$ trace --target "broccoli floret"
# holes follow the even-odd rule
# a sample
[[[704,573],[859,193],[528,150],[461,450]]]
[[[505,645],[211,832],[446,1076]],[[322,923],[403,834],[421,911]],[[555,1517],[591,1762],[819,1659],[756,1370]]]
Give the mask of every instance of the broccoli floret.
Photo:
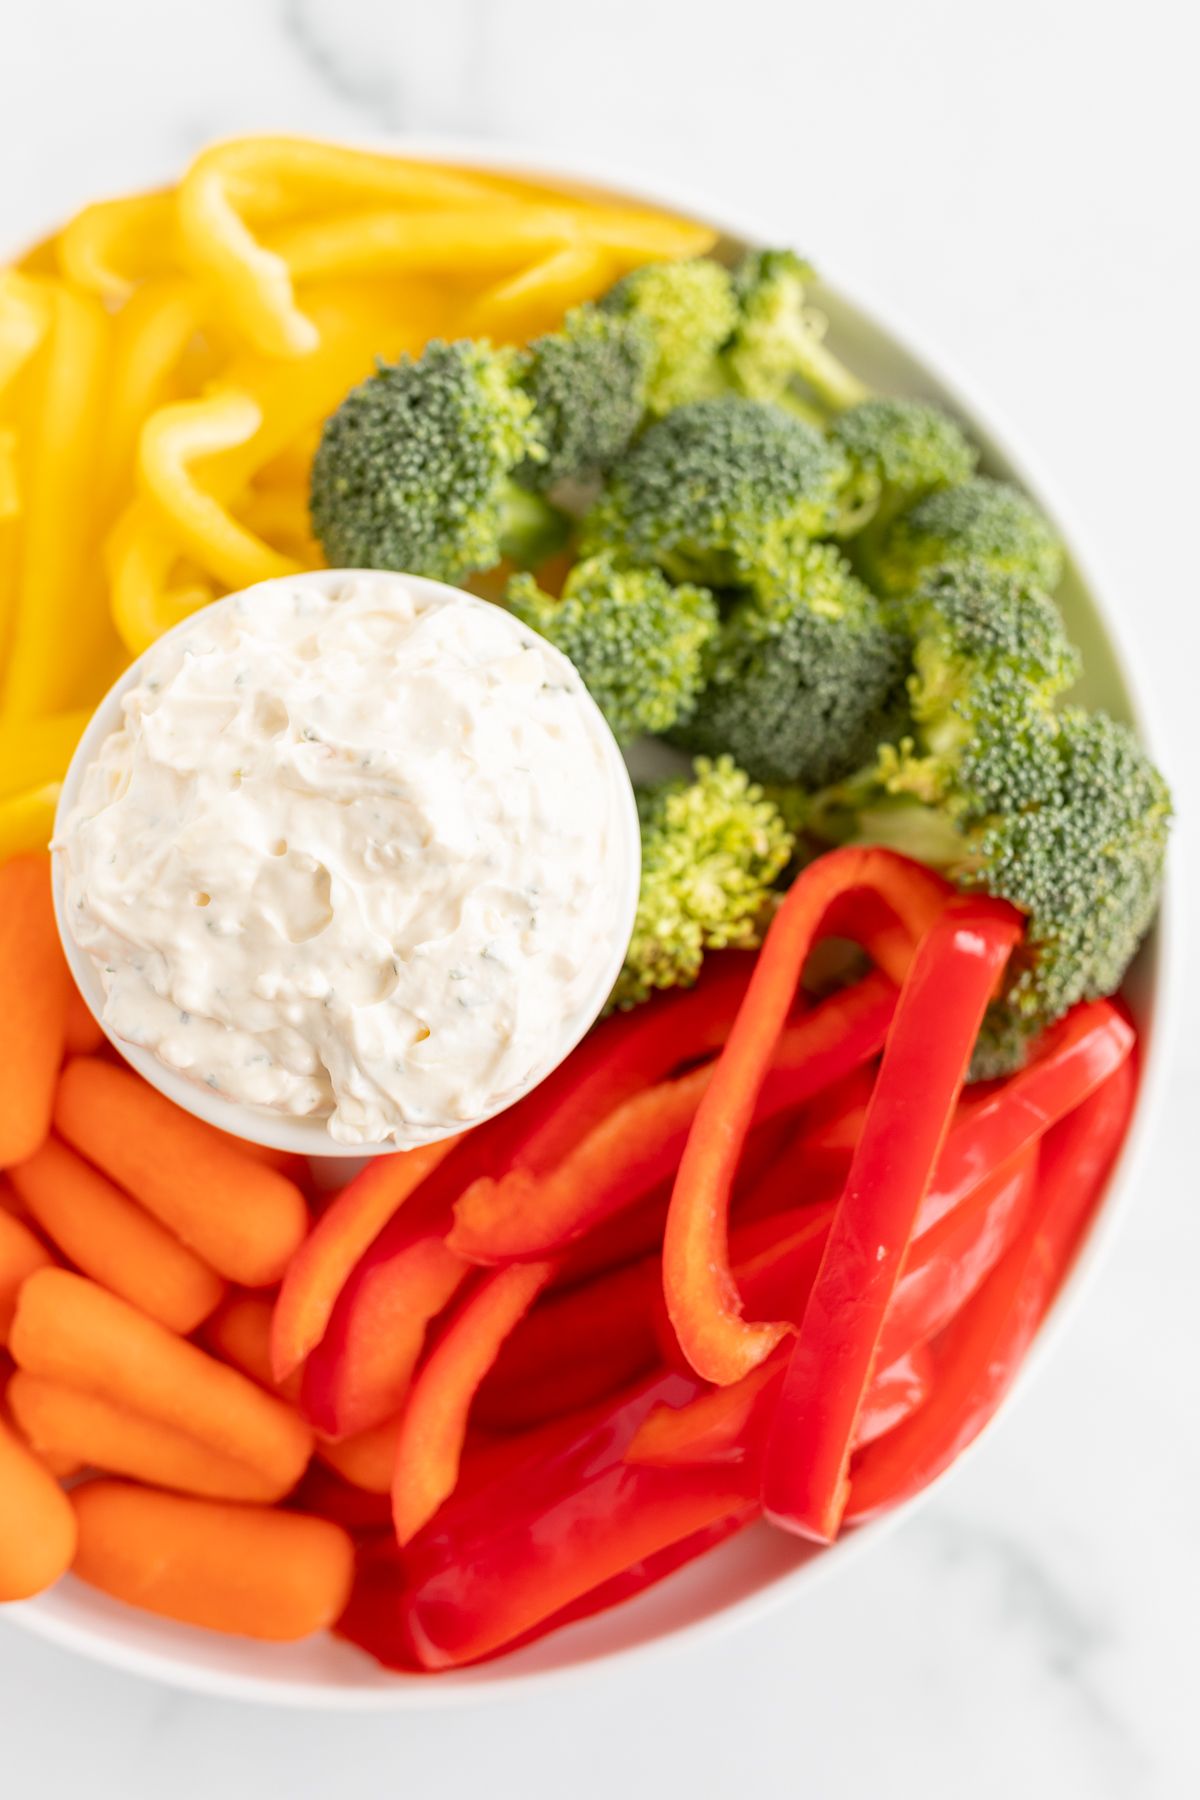
[[[880,842],[942,867],[958,884],[1006,898],[1029,916],[1026,937],[1011,961],[1004,992],[989,1014],[973,1067],[975,1079],[1002,1073],[1021,1064],[1030,1038],[1079,1000],[1114,992],[1153,916],[1159,893],[1171,806],[1167,785],[1126,726],[1076,707],[1055,712],[1053,697],[1074,675],[1078,664],[1047,601],[1013,582],[973,572],[939,573],[915,610],[918,670],[913,683],[914,739],[883,747],[873,766],[812,800],[802,826],[818,838]],[[997,597],[995,626],[984,620],[985,580]]]
[[[838,518],[847,469],[843,457],[817,430],[779,408],[728,395],[683,405],[650,427],[612,470],[605,492],[583,524],[584,553],[608,547],[639,564],[658,563],[672,579],[698,581],[714,587],[742,584],[756,578],[782,575],[810,537],[829,530]]]
[[[1024,578],[1043,590],[1052,591],[1061,576],[1064,551],[1052,527],[1034,503],[1012,483],[976,476],[958,486],[939,489],[921,498],[897,517],[877,539],[863,545],[867,577],[879,591],[897,596],[911,591],[927,571],[936,565],[976,560]]]
[[[830,434],[845,452],[854,473],[857,527],[870,520],[876,532],[908,504],[937,489],[959,485],[973,475],[978,454],[957,425],[942,409],[923,402],[899,398],[872,398],[850,408],[834,421]]]
[[[598,555],[576,564],[567,575],[560,600],[541,591],[531,575],[516,576],[509,584],[505,601],[515,615],[554,644],[572,661],[620,743],[627,743],[641,734],[665,732],[694,700],[702,682],[702,649],[717,627],[717,604],[707,589],[687,584],[672,586],[657,568],[623,568],[609,555]]]
[[[712,754],[726,748],[754,778],[778,783],[825,784],[859,766],[902,717],[907,641],[834,547],[815,543],[798,555],[781,583],[764,585],[734,602],[707,653],[709,680],[693,711],[682,720],[674,738],[689,748]]]
[[[494,565],[504,553],[520,563],[536,563],[565,538],[565,521],[542,500],[516,486],[510,477],[517,464],[545,456],[531,398],[519,386],[517,353],[473,341],[433,341],[418,359],[384,365],[350,392],[324,426],[312,469],[310,508],[314,530],[330,566],[393,569],[453,582]]]
[[[718,355],[737,324],[738,311],[729,270],[712,260],[701,258],[641,266],[621,279],[599,302],[603,311],[641,323],[651,350],[645,397],[649,415],[662,416],[681,404],[716,393],[725,386]]]
[[[533,401],[541,439],[541,455],[527,457],[515,473],[517,481],[541,491],[564,479],[582,479],[605,471],[626,448],[645,416],[652,347],[649,331],[641,319],[610,314],[589,305],[570,311],[561,329],[535,340],[524,353],[522,385]]]
[[[807,305],[806,289],[813,280],[813,269],[792,251],[766,250],[748,254],[733,272],[732,287],[737,306],[737,321],[722,358],[730,385],[737,391],[758,400],[785,402],[795,382],[801,381],[822,404],[838,411],[866,400],[869,390],[825,347],[825,319]]]
[[[654,989],[689,985],[697,978],[705,951],[726,947],[752,948],[760,942],[770,911],[770,890],[790,859],[794,841],[774,806],[727,755],[714,762],[697,758],[693,781],[673,780],[639,792],[642,846],[641,890],[632,939],[610,1004],[627,1008],[649,997]]]

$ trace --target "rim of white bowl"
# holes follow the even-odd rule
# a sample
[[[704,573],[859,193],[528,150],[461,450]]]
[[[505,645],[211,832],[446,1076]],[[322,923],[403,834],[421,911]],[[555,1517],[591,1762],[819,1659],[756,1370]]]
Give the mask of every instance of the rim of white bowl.
[[[94,960],[72,935],[67,917],[62,852],[52,857],[52,883],[56,920],[68,962],[84,1000],[111,1043],[132,1068],[168,1098],[203,1121],[250,1142],[328,1162],[361,1163],[376,1156],[402,1153],[415,1144],[340,1144],[329,1134],[324,1118],[299,1118],[226,1098],[167,1066],[151,1051],[126,1041],[111,1030],[104,1019],[104,989]],[[522,1086],[471,1123],[472,1127],[498,1115],[538,1085],[569,1055],[599,1016],[622,966],[636,911],[640,873],[640,835],[635,797],[625,761],[599,708],[580,682],[576,694],[590,731],[602,751],[616,814],[617,853],[623,859],[616,894],[619,909],[611,948],[553,1058],[541,1063]],[[55,819],[55,837],[75,807],[85,773],[106,739],[121,726],[123,696],[137,685],[147,656],[194,629],[201,615],[195,613],[172,628],[130,664],[105,695],[79,741],[63,781]],[[492,602],[440,582],[396,572],[320,569],[272,579],[222,596],[203,610],[204,614],[270,591],[306,587],[328,594],[361,576],[398,584],[428,599],[496,613]],[[423,1144],[436,1142],[467,1128],[455,1122],[419,1140]],[[566,663],[555,646],[545,645],[554,657]]]
[[[996,1419],[940,1477],[894,1512],[854,1531],[813,1555],[796,1544],[792,1566],[702,1615],[666,1626],[634,1643],[606,1645],[604,1622],[620,1616],[630,1625],[665,1593],[706,1565],[714,1567],[769,1527],[755,1526],[646,1594],[503,1659],[447,1676],[404,1676],[382,1672],[364,1654],[362,1682],[355,1686],[218,1671],[121,1641],[88,1624],[60,1616],[35,1599],[10,1608],[5,1615],[51,1641],[147,1679],[211,1696],[288,1708],[364,1711],[442,1710],[525,1696],[581,1681],[598,1667],[642,1665],[663,1654],[708,1644],[776,1611],[886,1538],[942,1488],[1027,1392],[1107,1256],[1134,1195],[1135,1181],[1165,1093],[1165,1069],[1183,1010],[1172,977],[1179,954],[1173,922],[1181,910],[1179,856],[1169,860],[1160,918],[1139,957],[1147,997],[1138,1103],[1129,1133],[1083,1245]],[[1114,657],[1125,710],[1152,753],[1158,752],[1142,703],[1149,692],[1127,635],[1099,594],[1086,541],[1044,469],[1003,413],[895,311],[833,272],[821,285],[878,337],[920,369],[981,442],[991,463],[1025,486],[1059,527],[1089,612]],[[620,163],[567,155],[552,156],[521,144],[476,142],[466,137],[399,136],[322,140],[433,162],[493,169],[559,184],[567,182],[612,198],[671,210],[709,225],[735,244],[788,243],[792,228],[739,207],[736,219],[681,182],[652,180]],[[552,1644],[573,1659],[537,1668],[522,1666]]]

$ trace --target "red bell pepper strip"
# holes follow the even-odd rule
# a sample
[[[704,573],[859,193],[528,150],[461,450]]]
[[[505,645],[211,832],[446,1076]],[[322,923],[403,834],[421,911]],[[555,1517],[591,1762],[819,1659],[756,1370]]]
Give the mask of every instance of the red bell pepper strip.
[[[300,1408],[321,1434],[336,1439],[367,1431],[397,1415],[409,1389],[430,1322],[443,1310],[473,1270],[447,1247],[444,1234],[430,1230],[411,1232],[402,1213],[374,1244],[351,1277],[335,1307],[329,1330],[305,1363]]]
[[[415,1378],[401,1417],[392,1490],[392,1512],[397,1541],[403,1547],[434,1515],[453,1490],[457,1481],[470,1408],[478,1387],[493,1364],[506,1337],[520,1321],[554,1272],[552,1263],[515,1265],[489,1274],[465,1299],[448,1323]]]
[[[541,1179],[518,1167],[499,1180],[482,1176],[458,1199],[450,1245],[461,1254],[482,1264],[556,1255],[608,1217],[641,1199],[676,1169],[718,1064],[710,1063],[633,1096],[605,1118],[565,1161]],[[760,1124],[806,1099],[879,1052],[894,1007],[895,988],[877,972],[855,986],[829,997],[782,1032],[756,1100],[752,1121]]]
[[[884,1367],[873,1377],[857,1422],[854,1441],[856,1449],[873,1442],[895,1428],[919,1409],[927,1400],[932,1388],[933,1360],[926,1346],[918,1346],[897,1361]]]
[[[389,1497],[349,1483],[321,1463],[314,1461],[285,1503],[287,1507],[329,1519],[355,1533],[377,1532],[389,1529],[391,1520]]]
[[[932,1347],[935,1361],[934,1389],[923,1412],[857,1455],[852,1465],[847,1522],[861,1522],[905,1501],[933,1481],[972,1443],[995,1414],[1013,1382],[1031,1342],[1059,1289],[1081,1234],[1106,1183],[1128,1125],[1137,1087],[1134,1065],[1129,1060],[1067,1118],[1052,1128],[1042,1147],[1034,1208],[1016,1241],[976,1295]]]
[[[519,1431],[586,1406],[621,1389],[656,1364],[658,1353],[654,1310],[662,1288],[658,1254],[651,1254],[596,1279],[544,1297],[508,1337],[477,1396],[472,1416],[484,1429]]]
[[[848,1463],[885,1320],[965,1076],[982,1018],[1022,928],[1021,916],[1005,902],[962,896],[951,901],[921,940],[901,994],[865,1125],[791,1354],[768,1439],[763,1484],[764,1510],[774,1523],[820,1542],[833,1541],[848,1497]]]
[[[283,1279],[272,1322],[271,1359],[275,1382],[279,1384],[295,1371],[324,1335],[339,1295],[362,1256],[395,1213],[462,1140],[455,1138],[407,1152],[376,1158],[337,1195],[293,1257]]]
[[[836,900],[846,907],[845,895],[866,890],[878,893],[913,934],[945,906],[953,890],[923,866],[876,847],[833,851],[810,865],[787,893],[770,927],[745,998],[700,1107],[679,1167],[664,1240],[664,1288],[671,1320],[689,1361],[704,1377],[724,1384],[736,1380],[768,1355],[787,1327],[768,1323],[748,1323],[741,1318],[729,1264],[727,1218],[734,1178],[745,1140],[806,961]]]

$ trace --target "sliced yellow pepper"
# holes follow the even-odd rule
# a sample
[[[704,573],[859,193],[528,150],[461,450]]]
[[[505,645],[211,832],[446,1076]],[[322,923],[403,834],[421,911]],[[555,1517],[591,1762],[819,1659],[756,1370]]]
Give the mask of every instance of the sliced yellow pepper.
[[[0,720],[0,798],[47,784],[62,777],[91,714],[83,709],[35,720],[13,722]]]
[[[18,435],[15,426],[0,424],[0,523],[19,517],[21,507],[21,482],[18,467]]]
[[[149,413],[166,399],[176,397],[168,391],[172,375],[203,317],[205,298],[195,283],[179,278],[147,282],[135,292],[116,318],[111,388],[104,447],[104,469],[100,484],[102,512],[110,516],[125,499],[131,484],[139,434]]]
[[[97,593],[95,468],[104,424],[111,330],[101,303],[49,279],[41,283],[52,307],[53,324],[36,392],[32,397],[27,489],[21,521],[23,529],[9,649],[1,696],[4,711],[17,718],[31,718],[71,706],[89,672],[110,647],[110,625]]]
[[[560,249],[511,276],[506,276],[479,296],[463,324],[466,335],[485,335],[500,343],[522,343],[557,326],[569,309],[602,294],[612,283],[614,271],[610,254],[591,244],[576,244]]]
[[[0,862],[28,851],[46,848],[50,841],[56,809],[61,791],[61,783],[53,782],[0,800]]]
[[[236,509],[239,520],[266,541],[296,558],[304,568],[318,568],[324,565],[323,554],[312,532],[309,515],[308,492],[306,486],[289,489],[280,486],[252,488],[246,492]]]
[[[215,590],[201,579],[171,585],[169,578],[179,558],[178,547],[148,504],[137,500],[116,524],[105,549],[110,580],[113,620],[121,640],[132,657],[139,655],[167,631],[215,598]]]
[[[43,285],[15,269],[0,270],[0,401],[44,341],[51,327],[53,316],[50,298]]]
[[[138,453],[139,483],[168,522],[179,546],[227,587],[234,589],[297,572],[299,564],[277,552],[236,521],[222,501],[197,483],[192,464],[252,440],[263,424],[263,411],[251,395],[229,388],[198,399],[173,403],[154,412],[142,427]]]
[[[85,206],[62,230],[57,241],[58,262],[63,274],[82,289],[108,301],[124,301],[142,281],[179,266],[174,192],[161,191],[130,195]]]

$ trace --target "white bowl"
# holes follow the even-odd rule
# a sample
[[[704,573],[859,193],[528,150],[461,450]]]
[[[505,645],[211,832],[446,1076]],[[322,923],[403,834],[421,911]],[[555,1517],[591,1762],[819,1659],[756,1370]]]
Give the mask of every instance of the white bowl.
[[[849,1533],[832,1546],[818,1549],[762,1525],[750,1528],[637,1599],[489,1664],[436,1678],[385,1674],[361,1653],[330,1638],[286,1648],[261,1647],[162,1623],[111,1602],[69,1578],[37,1600],[10,1607],[4,1614],[40,1635],[101,1661],[172,1685],[229,1698],[298,1707],[382,1711],[463,1706],[578,1679],[604,1659],[646,1657],[746,1625],[785,1603],[797,1603],[815,1580],[830,1576],[884,1537],[934,1490],[929,1489],[887,1517]],[[997,427],[995,408],[973,403],[963,382],[945,372],[938,356],[916,348],[911,332],[897,333],[838,285],[825,281],[818,294],[836,343],[857,370],[883,389],[938,399],[959,417],[984,450],[987,469],[1020,481],[1057,524],[1071,553],[1059,597],[1071,631],[1086,660],[1082,697],[1134,723],[1146,738],[1143,685],[1131,674],[1133,659],[1081,558],[1079,535],[1068,523],[1051,484],[1013,449],[1014,433]],[[1132,971],[1125,991],[1143,1037],[1141,1093],[1133,1125],[1087,1239],[1007,1403],[1026,1390],[1111,1245],[1120,1219],[1136,1192],[1135,1177],[1163,1090],[1176,938],[1170,926],[1175,909],[1168,904]],[[433,161],[500,168],[620,201],[660,206],[715,224],[730,247],[789,243],[795,226],[771,224],[740,212],[737,218],[715,220],[702,198],[677,186],[650,184],[636,172],[447,139],[403,139],[370,146]]]
[[[72,934],[66,908],[63,857],[57,852],[53,859],[53,894],[59,932],[72,974],[90,1010],[122,1056],[144,1078],[176,1104],[220,1129],[258,1144],[327,1161],[355,1162],[413,1146],[341,1144],[330,1135],[324,1119],[283,1115],[268,1108],[233,1101],[165,1064],[153,1053],[111,1032],[104,1017],[105,993],[96,963]],[[620,858],[611,949],[580,1008],[566,1021],[561,1038],[521,1087],[473,1122],[480,1123],[505,1109],[547,1076],[578,1043],[600,1014],[620,971],[635,917],[640,877],[640,833],[632,783],[619,749],[595,701],[580,687],[578,699],[596,743],[601,747],[614,804],[618,836],[613,852]],[[76,806],[85,773],[108,737],[123,725],[123,698],[141,679],[145,656],[136,659],[103,698],[79,741],[64,779],[56,816],[56,836]],[[217,608],[275,589],[303,586],[335,594],[356,571],[317,570],[265,582],[214,602]],[[494,615],[491,603],[436,581],[406,575],[394,578],[419,596]],[[189,634],[195,618],[177,624],[159,643]],[[430,1133],[420,1141],[427,1144],[462,1129],[461,1124]]]

